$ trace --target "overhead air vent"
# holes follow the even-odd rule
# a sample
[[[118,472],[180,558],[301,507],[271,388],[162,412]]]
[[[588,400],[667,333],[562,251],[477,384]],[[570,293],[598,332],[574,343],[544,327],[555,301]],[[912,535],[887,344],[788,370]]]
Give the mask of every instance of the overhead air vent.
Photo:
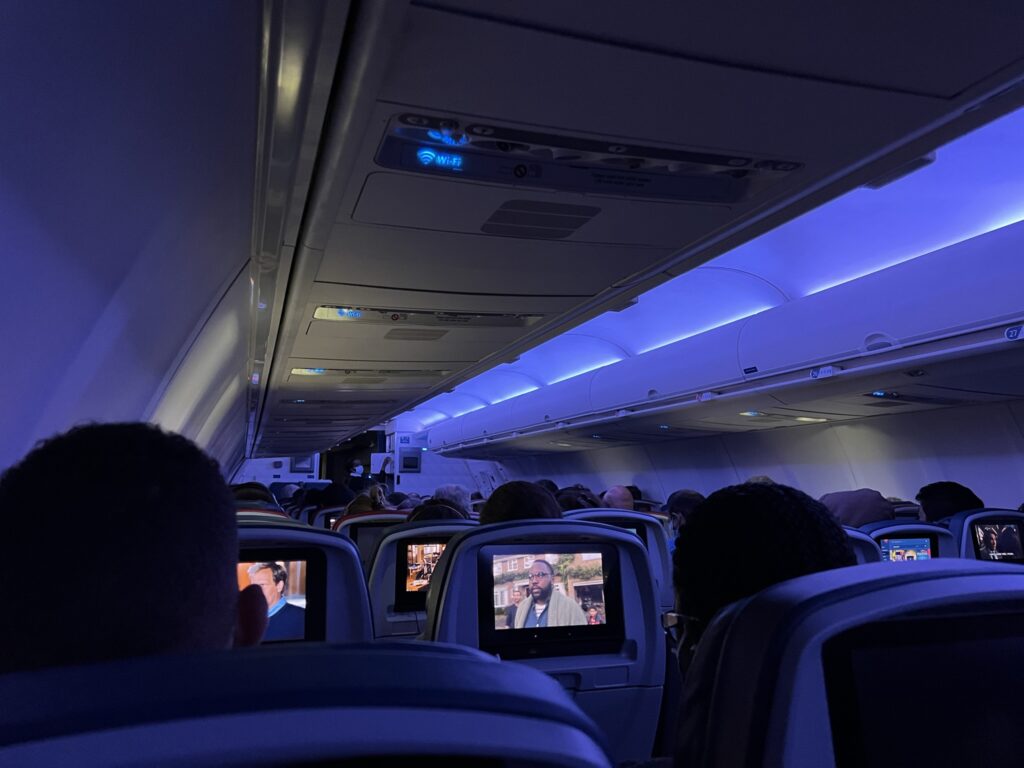
[[[538,314],[461,312],[399,309],[375,307],[345,307],[333,305],[319,305],[314,312],[314,319],[355,323],[413,325],[422,326],[450,326],[480,328],[515,328],[531,326],[545,316]]]
[[[480,230],[486,234],[532,239],[562,239],[570,236],[600,213],[601,209],[593,206],[571,205],[528,200],[509,200],[498,208],[482,226]]]
[[[337,376],[359,376],[393,378],[438,378],[449,375],[452,371],[445,369],[369,369],[331,368],[293,368],[291,371],[292,375],[300,375],[304,376],[313,375],[326,377]],[[309,373],[316,370],[316,373]]]

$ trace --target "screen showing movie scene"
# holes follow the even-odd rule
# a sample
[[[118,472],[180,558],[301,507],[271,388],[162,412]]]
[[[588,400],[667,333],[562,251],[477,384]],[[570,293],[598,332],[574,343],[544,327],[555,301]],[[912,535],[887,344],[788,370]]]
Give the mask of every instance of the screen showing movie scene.
[[[258,585],[264,594],[268,607],[268,625],[262,641],[267,642],[306,640],[306,585],[309,564],[304,560],[283,561],[239,562],[237,571],[239,588],[243,589],[252,584]]]
[[[421,612],[426,610],[427,591],[431,579],[448,540],[431,539],[411,542],[407,541],[399,541],[397,545],[395,574],[396,582],[394,610],[398,612]],[[405,567],[401,565],[404,561]]]
[[[493,556],[494,626],[496,630],[537,629],[572,626],[603,625],[607,622],[604,572],[601,552],[575,552],[556,554],[510,554]]]
[[[930,537],[912,538],[882,538],[879,543],[882,554],[882,560],[891,562],[904,561],[929,560],[933,558],[932,543]]]
[[[429,585],[431,577],[446,546],[445,542],[430,542],[428,543],[411,543],[406,545],[406,556],[405,591],[410,593],[425,592]]]
[[[1020,562],[1024,561],[1024,550],[1022,546],[1019,527],[1017,523],[986,522],[973,524],[974,541],[977,559],[984,560]]]

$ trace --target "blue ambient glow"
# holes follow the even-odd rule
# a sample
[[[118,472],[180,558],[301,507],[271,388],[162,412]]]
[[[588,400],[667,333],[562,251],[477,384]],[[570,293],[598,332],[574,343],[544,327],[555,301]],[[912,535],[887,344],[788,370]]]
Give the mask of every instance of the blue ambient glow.
[[[660,348],[692,337],[747,318],[769,309],[773,308],[773,304],[754,307],[736,316],[730,317],[716,321],[712,324],[693,331],[689,331],[685,334],[661,341],[651,346],[639,350],[640,355]]]
[[[743,411],[739,415],[747,417],[756,417],[765,415],[759,411]]]
[[[291,375],[303,375],[307,376],[322,375],[326,373],[326,369],[322,368],[291,368]]]
[[[530,386],[523,389],[510,393],[491,401],[491,405],[495,405],[506,401],[538,390],[539,386]]]
[[[430,138],[450,146],[461,146],[469,143],[469,137],[461,133],[454,134],[450,132],[443,132],[435,129],[431,129],[426,133]]]
[[[337,311],[338,318],[353,319],[358,319],[362,317],[362,312],[354,309],[338,308]]]
[[[463,157],[457,154],[441,152],[425,147],[418,149],[416,155],[421,165],[426,166],[441,168],[454,171],[461,171],[463,166]]]
[[[549,385],[556,384],[561,382],[607,366],[621,361],[621,358],[613,358],[598,361],[578,370],[573,371],[548,382]]]
[[[450,418],[456,418],[482,409],[488,406],[485,402],[484,404],[479,404],[458,412],[452,413]]]

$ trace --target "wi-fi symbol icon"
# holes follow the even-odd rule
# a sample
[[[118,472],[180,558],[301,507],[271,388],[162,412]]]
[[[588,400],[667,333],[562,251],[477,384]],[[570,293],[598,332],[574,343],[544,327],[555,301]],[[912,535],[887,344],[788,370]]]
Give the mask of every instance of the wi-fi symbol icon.
[[[431,165],[435,161],[437,156],[434,151],[426,148],[422,148],[417,151],[416,155],[419,161],[423,165]]]

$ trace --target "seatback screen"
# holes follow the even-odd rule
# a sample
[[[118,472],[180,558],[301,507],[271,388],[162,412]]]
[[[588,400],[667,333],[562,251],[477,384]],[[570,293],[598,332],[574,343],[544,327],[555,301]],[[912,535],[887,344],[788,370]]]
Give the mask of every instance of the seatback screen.
[[[991,612],[900,620],[860,626],[827,640],[822,655],[836,766],[988,766],[1019,765],[1024,751],[1024,729],[1018,727],[1013,714],[1020,712],[1020,692],[1024,684],[1024,618],[1013,603]],[[956,731],[952,738],[936,738],[936,729],[945,723]],[[933,734],[908,742],[908,734]]]
[[[1012,522],[984,521],[972,524],[973,540],[977,559],[996,561],[1024,562],[1024,552],[1021,541],[1019,523]]]
[[[481,647],[507,658],[604,652],[618,647],[624,634],[617,550],[609,546],[563,546],[535,549],[500,547],[484,547],[481,563],[480,596]]]
[[[423,611],[426,607],[426,597],[431,578],[447,543],[447,539],[432,538],[428,540],[411,541],[407,540],[397,542],[396,568],[395,612]]]
[[[325,566],[322,552],[312,550],[256,550],[244,549],[237,567],[237,579],[240,590],[254,584],[260,588],[267,603],[268,623],[263,639],[264,643],[324,639],[325,609]]]
[[[882,555],[882,561],[912,561],[933,559],[937,548],[936,541],[933,537],[925,536],[923,537],[893,538],[880,538],[879,543]]]

